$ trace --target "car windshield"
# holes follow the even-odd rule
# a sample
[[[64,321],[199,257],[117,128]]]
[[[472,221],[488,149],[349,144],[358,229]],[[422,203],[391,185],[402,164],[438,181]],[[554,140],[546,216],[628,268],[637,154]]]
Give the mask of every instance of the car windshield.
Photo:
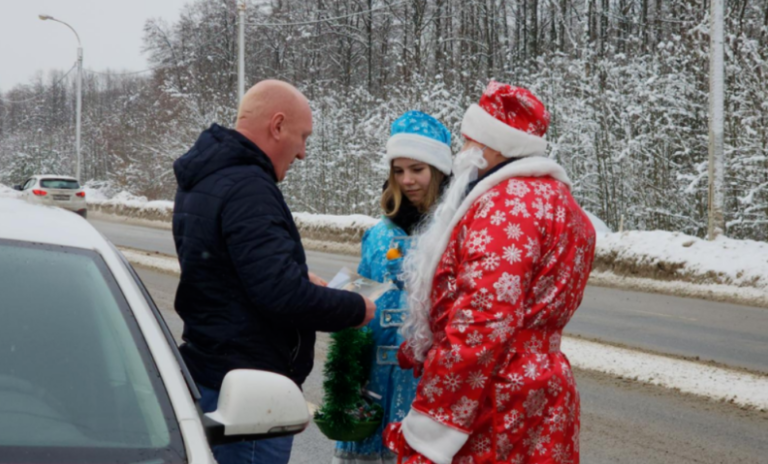
[[[100,255],[92,251],[0,239],[0,404],[0,463],[33,464],[75,462],[83,464],[184,463],[186,458],[177,422],[158,372],[138,326],[119,288]]]
[[[42,179],[40,182],[41,187],[45,188],[56,189],[63,189],[76,190],[80,188],[79,184],[76,180],[60,179]]]

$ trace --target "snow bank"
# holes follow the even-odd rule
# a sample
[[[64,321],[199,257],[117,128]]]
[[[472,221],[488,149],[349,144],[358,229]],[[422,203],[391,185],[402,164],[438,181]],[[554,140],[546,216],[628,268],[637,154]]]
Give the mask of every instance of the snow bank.
[[[2,184],[0,184],[0,197],[7,197],[16,198],[20,196],[20,192],[17,191],[13,189]]]
[[[627,277],[647,278],[664,281],[681,281],[706,285],[710,284],[752,288],[768,291],[768,243],[745,240],[737,240],[721,237],[714,241],[709,241],[676,232],[654,231],[631,231],[619,233],[604,234],[598,238],[594,269],[599,272],[608,272]]]
[[[86,198],[89,209],[89,212],[95,212],[108,215],[127,216],[139,219],[170,222],[172,218],[173,210],[173,202],[164,200],[149,201],[146,197],[133,195],[128,192],[122,191],[110,198],[107,197],[102,190],[92,189],[86,187]]]
[[[762,410],[768,410],[768,377],[760,376],[702,364],[598,343],[570,337],[563,337],[562,350],[568,357],[573,367],[602,372],[615,376],[672,389],[677,389],[682,392],[721,401],[729,401],[742,406]]]

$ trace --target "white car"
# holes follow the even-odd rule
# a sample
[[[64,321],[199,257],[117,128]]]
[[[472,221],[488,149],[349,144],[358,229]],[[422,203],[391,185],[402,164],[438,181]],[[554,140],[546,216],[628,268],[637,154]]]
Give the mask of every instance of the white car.
[[[310,420],[306,402],[299,388],[290,379],[273,373],[251,370],[234,370],[225,377],[216,411],[203,415],[197,403],[200,395],[181,358],[166,323],[136,273],[122,255],[88,223],[62,210],[30,205],[18,199],[0,198],[0,463],[135,464],[215,464],[210,446],[236,441],[260,439],[298,433],[306,428]]]
[[[57,206],[77,213],[84,217],[87,217],[87,207],[85,193],[76,179],[72,177],[52,175],[36,175],[27,179],[22,185],[18,185],[13,188],[21,192],[21,198],[33,204],[40,204],[50,206]]]

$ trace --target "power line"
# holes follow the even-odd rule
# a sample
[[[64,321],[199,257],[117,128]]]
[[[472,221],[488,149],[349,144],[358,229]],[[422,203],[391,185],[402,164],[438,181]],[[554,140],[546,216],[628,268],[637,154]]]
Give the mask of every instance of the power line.
[[[25,103],[32,100],[44,98],[40,95],[35,95],[37,96],[30,97],[23,100],[16,100],[18,101],[4,99],[0,95],[0,102],[4,103],[15,104]],[[54,87],[59,84],[76,68],[77,64],[75,63],[60,79],[53,83],[51,87]]]
[[[394,7],[407,3],[406,0],[389,5],[386,5],[366,10],[335,17],[325,18],[316,20],[285,23],[251,23],[252,26],[261,27],[283,27],[303,25],[309,25],[343,19]],[[160,65],[137,71],[119,73],[111,72],[97,71],[89,69],[84,71],[96,74],[118,76],[127,76],[140,74],[159,69],[172,67],[172,65]],[[219,39],[215,39],[203,45],[203,48],[216,42]]]
[[[123,72],[99,71],[89,69],[85,69],[84,71],[95,74],[103,75],[116,76],[125,76],[141,74],[147,72],[168,67],[171,65],[160,65],[156,66],[137,71]]]
[[[317,24],[319,23],[338,20],[378,11],[385,9],[387,9],[407,3],[408,0],[404,0],[390,5],[386,5],[366,10],[335,17],[323,18],[316,20],[295,22],[283,23],[251,23],[255,26],[266,27],[280,27]]]

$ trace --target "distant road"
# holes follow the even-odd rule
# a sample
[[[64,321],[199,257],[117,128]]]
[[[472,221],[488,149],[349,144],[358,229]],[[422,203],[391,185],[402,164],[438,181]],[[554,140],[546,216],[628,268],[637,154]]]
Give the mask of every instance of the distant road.
[[[663,353],[712,360],[725,365],[742,367],[768,373],[768,309],[750,307],[693,299],[588,286],[582,305],[566,329],[566,333]],[[171,231],[91,219],[90,222],[116,245],[176,255]],[[307,255],[310,269],[329,280],[343,265],[355,269],[359,260],[354,257],[309,251]]]

